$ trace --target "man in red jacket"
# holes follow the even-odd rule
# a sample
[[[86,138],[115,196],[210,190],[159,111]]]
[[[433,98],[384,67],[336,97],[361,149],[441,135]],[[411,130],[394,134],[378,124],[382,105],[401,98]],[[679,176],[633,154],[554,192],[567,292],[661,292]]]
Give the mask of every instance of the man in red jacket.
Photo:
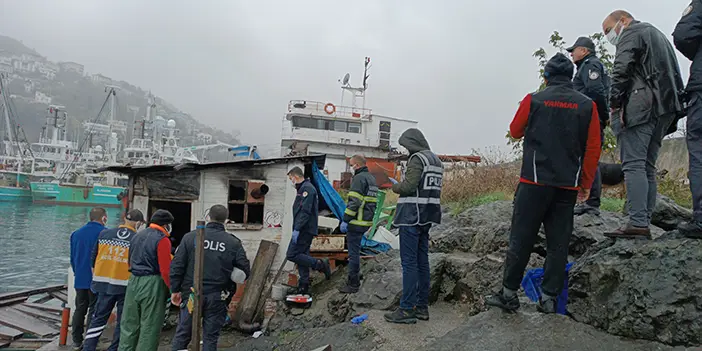
[[[557,298],[563,288],[568,254],[569,241],[573,230],[573,214],[576,201],[585,201],[588,197],[598,164],[601,145],[599,119],[595,103],[589,98],[573,89],[572,80],[574,68],[572,63],[565,55],[558,53],[546,63],[544,75],[547,85],[543,91],[525,95],[509,128],[512,138],[524,138],[523,149],[523,158],[519,185],[515,197],[511,228],[509,249],[506,256],[503,279],[503,287],[497,294],[486,297],[486,304],[511,311],[519,309],[519,301],[516,294],[521,282],[541,225],[545,228],[547,252],[539,311],[545,313],[555,313]]]

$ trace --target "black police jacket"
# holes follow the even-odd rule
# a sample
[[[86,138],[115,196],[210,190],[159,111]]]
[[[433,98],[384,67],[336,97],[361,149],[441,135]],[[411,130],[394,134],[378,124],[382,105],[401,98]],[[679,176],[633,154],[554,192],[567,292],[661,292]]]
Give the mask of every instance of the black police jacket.
[[[683,11],[683,15],[677,24],[673,33],[673,38],[674,44],[678,51],[691,61],[690,73],[686,89],[689,92],[702,90],[702,46],[700,45],[702,42],[702,0],[695,0]]]
[[[622,30],[620,40],[616,47],[616,55],[611,77],[610,107],[617,109],[622,108],[625,126],[616,125],[620,122],[616,119],[611,122],[615,133],[623,127],[627,128],[646,123],[652,118],[670,114],[676,114],[678,119],[683,116],[682,93],[684,88],[675,52],[673,47],[666,35],[649,23],[634,21],[628,27]],[[677,130],[677,119],[665,133],[669,134]]]
[[[307,179],[301,183],[296,185],[297,191],[296,197],[293,204],[293,230],[298,230],[302,236],[302,234],[315,236],[318,235],[318,197],[316,189],[309,179]]]
[[[610,86],[610,79],[600,59],[594,54],[590,54],[576,63],[578,69],[573,80],[573,88],[577,91],[587,96],[595,102],[600,120],[600,128],[604,128],[609,118],[609,107],[608,98]]]
[[[240,240],[233,235],[225,231],[224,225],[220,223],[207,223],[205,230],[204,260],[203,281],[203,294],[224,291],[235,293],[237,285],[231,281],[231,273],[235,267],[245,272],[247,279],[250,274],[250,264]],[[195,247],[196,231],[191,231],[184,236],[176,251],[175,256],[171,264],[170,277],[172,293],[182,292],[187,293],[193,285],[195,258]]]

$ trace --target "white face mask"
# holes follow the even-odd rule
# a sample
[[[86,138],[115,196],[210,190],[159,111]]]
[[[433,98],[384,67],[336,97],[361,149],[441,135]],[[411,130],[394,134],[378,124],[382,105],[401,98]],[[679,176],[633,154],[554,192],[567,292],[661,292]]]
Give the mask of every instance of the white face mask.
[[[143,222],[139,222],[136,224],[135,231],[138,231],[142,229],[144,225],[144,223]]]
[[[621,36],[621,32],[619,33],[616,32],[617,26],[621,25],[621,21],[618,21],[606,35],[606,39],[613,45],[615,46],[617,45],[619,41]]]
[[[102,219],[102,222],[100,222],[104,225],[102,226],[106,226],[108,219],[105,215]]]
[[[166,231],[170,234],[172,230],[172,226],[171,224],[167,224],[163,226]]]

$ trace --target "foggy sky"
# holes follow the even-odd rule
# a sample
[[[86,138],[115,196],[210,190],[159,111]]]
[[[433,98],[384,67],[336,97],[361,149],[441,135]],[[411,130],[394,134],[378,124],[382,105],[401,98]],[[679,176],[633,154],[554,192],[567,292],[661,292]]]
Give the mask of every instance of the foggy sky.
[[[557,29],[570,45],[577,37],[600,31],[603,17],[619,7],[671,34],[689,0],[558,1],[554,0],[450,1],[383,0],[209,1],[126,0],[114,1],[82,1],[0,0],[0,33],[17,39],[52,60],[81,62],[89,73],[98,73],[149,89],[204,123],[226,131],[240,129],[243,141],[269,148],[279,145],[283,119],[289,99],[300,99],[339,103],[341,92],[337,80],[350,71],[352,86],[361,84],[364,56],[370,56],[373,64],[365,105],[378,114],[417,120],[433,148],[441,153],[470,153],[472,149],[505,145],[504,136],[520,99],[538,86],[537,64],[531,55],[539,46],[547,46],[550,33]],[[690,61],[678,56],[686,80]]]

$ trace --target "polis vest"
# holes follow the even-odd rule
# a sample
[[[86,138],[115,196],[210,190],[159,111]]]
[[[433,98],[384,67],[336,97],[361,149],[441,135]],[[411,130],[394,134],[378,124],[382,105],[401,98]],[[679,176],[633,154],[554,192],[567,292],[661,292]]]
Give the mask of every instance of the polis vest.
[[[423,171],[418,188],[413,196],[399,197],[397,205],[395,219],[393,225],[397,227],[408,226],[420,226],[432,224],[440,224],[442,215],[440,201],[443,178],[443,165],[441,161],[435,154],[427,150],[418,152],[409,157],[419,157],[423,165]]]

